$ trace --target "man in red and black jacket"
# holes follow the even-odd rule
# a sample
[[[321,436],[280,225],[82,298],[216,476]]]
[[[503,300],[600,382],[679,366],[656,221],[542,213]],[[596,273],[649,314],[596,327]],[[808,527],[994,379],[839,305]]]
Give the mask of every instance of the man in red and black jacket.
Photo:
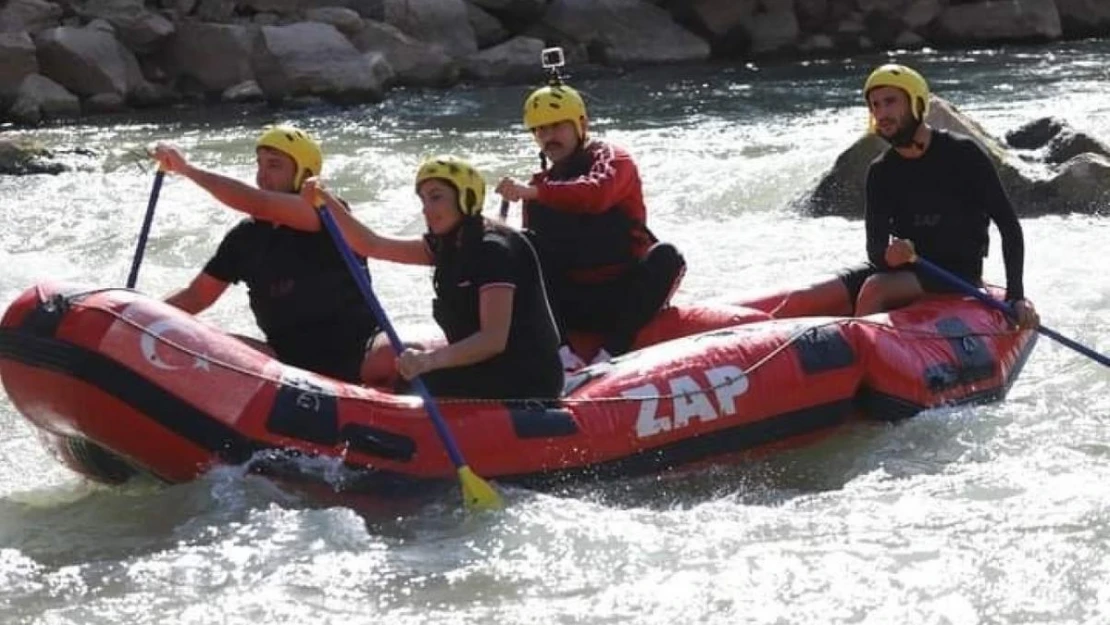
[[[527,185],[506,177],[495,188],[507,201],[524,201],[523,226],[531,232],[541,259],[551,301],[565,341],[567,331],[600,332],[604,343],[594,363],[629,351],[639,331],[665,306],[680,281],[686,264],[674,245],[659,242],[647,227],[641,182],[636,165],[626,150],[587,136],[588,123],[584,101],[575,89],[559,84],[536,89],[525,101],[524,122],[541,148],[543,162],[550,161],[552,166],[534,175]],[[583,364],[569,349],[563,349],[564,364],[569,370]]]

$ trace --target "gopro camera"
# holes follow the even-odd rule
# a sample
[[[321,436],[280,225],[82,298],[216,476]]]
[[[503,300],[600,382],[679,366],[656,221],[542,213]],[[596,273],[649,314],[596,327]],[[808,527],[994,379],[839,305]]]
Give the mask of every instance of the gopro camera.
[[[541,64],[544,69],[555,69],[565,66],[564,50],[560,47],[545,48],[541,52]]]

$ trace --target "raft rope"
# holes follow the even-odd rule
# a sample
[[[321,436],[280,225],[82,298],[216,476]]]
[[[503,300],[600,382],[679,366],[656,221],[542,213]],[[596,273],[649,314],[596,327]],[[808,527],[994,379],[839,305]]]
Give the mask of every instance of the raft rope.
[[[454,405],[515,404],[537,407],[567,405],[628,402],[641,402],[647,400],[663,400],[708,395],[735,382],[740,378],[728,377],[721,382],[693,391],[629,397],[621,396],[606,396],[582,398],[563,397],[557,398],[518,398],[508,399],[486,398],[437,398],[437,403]],[[146,327],[122,316],[116,311],[101,307],[85,306],[110,314],[120,321],[186,354],[213,366],[277,384],[291,384],[289,379],[277,378],[215,359],[161,335],[152,336]],[[797,331],[767,354],[741,371],[741,376],[748,377],[780,355],[808,333],[814,332],[818,329],[843,323],[847,319],[842,317],[807,326]],[[943,335],[935,331],[912,328],[898,328],[898,332],[910,340],[959,339],[1006,336],[1019,331],[1014,330]],[[82,305],[74,300],[99,293],[118,290],[114,287],[107,287],[70,295],[65,298],[68,305],[77,307]],[[891,325],[874,320],[858,318],[847,322],[873,326],[887,332],[897,330]],[[746,326],[733,326],[705,332],[710,335],[716,332],[731,332]],[[345,399],[357,401],[370,401],[365,398],[349,396]],[[324,393],[327,389],[314,384],[312,390]],[[589,367],[571,375],[589,375]],[[408,397],[380,391],[388,397]],[[373,387],[360,387],[376,391]]]

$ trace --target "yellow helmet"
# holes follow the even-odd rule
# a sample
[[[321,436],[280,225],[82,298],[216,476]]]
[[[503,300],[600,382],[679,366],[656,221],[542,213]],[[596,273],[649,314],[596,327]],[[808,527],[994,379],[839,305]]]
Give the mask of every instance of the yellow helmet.
[[[540,126],[566,121],[571,121],[575,123],[579,139],[584,139],[585,133],[581,119],[586,116],[586,109],[584,101],[580,94],[574,89],[565,85],[544,86],[532,92],[525,101],[523,113],[524,126],[531,131]]]
[[[923,121],[929,110],[929,91],[926,81],[920,73],[904,65],[896,64],[886,64],[875,69],[868,77],[864,87],[864,93],[865,101],[872,89],[880,87],[892,87],[900,89],[908,95],[911,105],[911,110],[917,121]],[[870,122],[872,133],[875,128],[875,121],[872,115]]]
[[[479,171],[463,159],[453,156],[440,156],[430,158],[423,163],[418,170],[415,183],[417,190],[424,181],[431,179],[440,179],[446,181],[455,188],[458,198],[458,209],[464,216],[476,216],[481,214],[485,197],[485,182]]]
[[[322,167],[322,152],[318,143],[304,131],[290,125],[277,125],[267,128],[259,137],[256,144],[256,148],[267,147],[278,151],[292,158],[297,168],[294,180],[295,190],[299,190],[305,179],[310,176],[320,174]]]

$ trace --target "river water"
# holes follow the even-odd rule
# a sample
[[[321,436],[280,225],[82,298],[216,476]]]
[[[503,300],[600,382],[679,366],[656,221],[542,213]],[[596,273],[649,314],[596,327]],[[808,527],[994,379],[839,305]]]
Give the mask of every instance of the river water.
[[[453,494],[411,506],[308,495],[229,466],[189,484],[168,487],[141,479],[117,489],[90,485],[53,461],[6,397],[0,395],[0,622],[9,624],[118,623],[258,624],[263,623],[1110,623],[1110,371],[1043,339],[1004,403],[931,411],[902,424],[854,424],[810,445],[724,464],[549,493],[508,490],[505,511],[466,518]],[[800,216],[789,207],[863,130],[866,118],[859,89],[869,69],[889,57],[871,56],[785,64],[645,70],[576,82],[589,98],[594,133],[630,148],[643,174],[652,230],[683,249],[690,267],[677,301],[741,298],[742,294],[807,283],[864,257],[861,221]],[[525,87],[476,87],[445,92],[397,92],[384,104],[342,110],[320,107],[281,111],[186,111],[21,132],[52,145],[87,148],[97,156],[72,158],[87,169],[57,176],[0,177],[0,306],[40,279],[65,279],[103,286],[124,284],[153,176],[134,164],[134,151],[156,140],[176,141],[198,163],[253,181],[253,140],[263,124],[287,119],[309,127],[326,145],[325,180],[352,203],[357,216],[383,232],[419,234],[423,227],[411,182],[422,156],[443,152],[467,155],[493,180],[503,175],[525,176],[536,167],[535,151],[518,120]],[[1044,115],[1056,115],[1101,139],[1110,141],[1109,40],[1042,47],[928,52],[896,57],[919,67],[937,91],[996,135]],[[1027,242],[1026,289],[1049,326],[1103,353],[1110,352],[1110,215],[1023,219]],[[160,297],[191,279],[238,217],[188,182],[170,178],[163,189],[137,288]],[[399,328],[431,328],[429,271],[372,263],[377,292]],[[235,288],[203,317],[214,325],[257,336],[243,290]],[[1004,282],[996,230],[987,281]]]

